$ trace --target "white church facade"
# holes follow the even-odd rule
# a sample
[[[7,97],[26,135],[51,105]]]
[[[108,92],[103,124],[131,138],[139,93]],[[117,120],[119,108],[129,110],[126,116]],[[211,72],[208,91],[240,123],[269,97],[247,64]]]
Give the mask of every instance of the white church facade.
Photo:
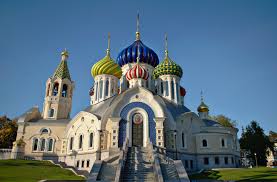
[[[209,117],[209,109],[202,99],[196,113],[187,108],[185,101],[186,90],[179,84],[183,74],[182,68],[169,57],[166,45],[165,58],[160,62],[156,53],[151,49],[142,43],[138,29],[134,43],[122,50],[115,61],[110,57],[110,42],[106,52],[106,56],[92,66],[91,72],[94,79],[93,86],[90,91],[90,105],[71,118],[72,98],[74,94],[74,85],[67,64],[69,56],[67,51],[63,51],[61,55],[61,61],[53,75],[46,82],[45,98],[42,112],[35,106],[18,118],[18,124],[17,139],[13,146],[13,158],[26,157],[41,160],[46,159],[63,162],[78,169],[90,171],[95,161],[105,159],[122,149],[125,139],[129,140],[128,146],[146,147],[150,142],[156,147],[165,150],[167,155],[172,158],[182,160],[184,166],[189,172],[201,169],[236,167],[239,165],[239,147],[236,128],[224,127]]]

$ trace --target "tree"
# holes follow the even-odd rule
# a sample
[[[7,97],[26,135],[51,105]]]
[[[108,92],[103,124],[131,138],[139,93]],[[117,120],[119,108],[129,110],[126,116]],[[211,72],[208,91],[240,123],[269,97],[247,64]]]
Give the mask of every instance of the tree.
[[[5,116],[1,117],[0,118],[0,148],[12,148],[12,145],[15,140],[16,140],[17,130],[17,124],[15,120],[11,120]]]
[[[250,151],[249,157],[251,158],[254,164],[255,164],[255,155],[256,153],[257,161],[258,165],[266,165],[267,159],[266,161],[266,156],[268,148],[273,149],[273,146],[271,142],[270,141],[268,136],[264,134],[264,131],[259,125],[256,121],[252,121],[248,126],[246,126],[245,130],[242,131],[242,135],[239,141],[240,143],[240,148],[243,149]]]
[[[236,121],[232,120],[229,118],[221,114],[222,115],[212,116],[212,120],[213,119],[219,122],[222,126],[226,127],[230,127],[235,128],[237,124]]]

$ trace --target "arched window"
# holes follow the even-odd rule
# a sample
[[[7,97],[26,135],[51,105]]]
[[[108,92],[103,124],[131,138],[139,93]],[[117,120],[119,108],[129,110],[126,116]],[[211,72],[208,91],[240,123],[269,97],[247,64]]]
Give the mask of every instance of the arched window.
[[[48,142],[48,151],[52,151],[53,149],[53,139],[49,139]]]
[[[99,99],[98,98],[98,82],[96,82],[95,85],[95,100]]]
[[[41,130],[41,134],[48,134],[49,133],[48,129],[44,128]]]
[[[129,88],[130,84],[129,85],[129,81],[127,81],[127,88]]]
[[[182,146],[184,149],[185,145],[185,140],[184,133],[182,133]]]
[[[55,83],[53,89],[53,96],[57,96],[58,95],[59,83]]]
[[[109,92],[109,80],[106,80],[105,92],[105,96],[108,96]]]
[[[40,150],[43,151],[45,150],[46,140],[43,138],[41,141],[41,143]]]
[[[168,83],[168,81],[165,81],[165,85],[163,86],[165,86],[165,90],[166,94],[164,95],[169,96]]]
[[[80,135],[79,138],[79,149],[82,149],[83,145],[83,135]]]
[[[89,143],[89,147],[93,147],[93,133],[90,133]]]
[[[49,111],[49,117],[54,117],[54,109],[51,108]]]
[[[37,151],[38,149],[38,140],[39,139],[35,138],[33,140],[33,151]]]
[[[99,99],[101,99],[103,95],[103,80],[100,80],[99,87],[99,91],[100,95]]]
[[[225,147],[225,140],[223,138],[221,141],[221,146],[224,147]]]
[[[174,99],[175,99],[175,92],[174,85],[174,81],[171,81],[171,98]]]
[[[68,87],[66,84],[64,84],[62,90],[62,97],[67,97],[67,93]]]
[[[207,140],[205,139],[203,140],[202,141],[202,145],[203,147],[207,147]]]
[[[73,149],[74,137],[71,137],[70,140],[69,149],[72,150]]]
[[[161,94],[163,95],[164,92],[163,81],[161,81]]]

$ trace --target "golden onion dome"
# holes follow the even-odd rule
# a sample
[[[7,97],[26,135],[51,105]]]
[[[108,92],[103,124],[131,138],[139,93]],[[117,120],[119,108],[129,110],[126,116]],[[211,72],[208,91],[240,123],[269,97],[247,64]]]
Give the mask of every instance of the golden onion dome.
[[[197,109],[199,113],[200,112],[209,112],[209,108],[204,102],[203,93],[201,90],[201,102]]]
[[[91,71],[92,76],[95,77],[102,74],[112,75],[120,79],[122,75],[122,71],[119,65],[111,58],[110,53],[110,37],[109,35],[108,42],[108,48],[106,52],[106,56],[102,59],[100,60],[92,66]]]
[[[209,108],[202,100],[201,103],[198,107],[198,109],[197,107],[198,112],[208,112],[209,110]]]

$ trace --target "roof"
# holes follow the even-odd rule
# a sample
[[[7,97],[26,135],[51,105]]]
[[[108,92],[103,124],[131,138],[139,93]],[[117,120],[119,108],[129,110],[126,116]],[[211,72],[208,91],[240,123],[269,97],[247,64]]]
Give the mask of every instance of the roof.
[[[52,125],[66,125],[72,120],[70,119],[64,119],[52,120],[42,119],[38,119],[40,120],[35,120],[27,122],[30,123],[32,125],[43,125],[47,126]]]
[[[219,122],[209,119],[203,119],[204,122],[206,126],[222,126]]]
[[[180,115],[184,113],[189,112],[191,111],[186,107],[183,105],[178,105],[169,101],[166,99],[161,97],[164,101],[166,105],[166,107],[170,112],[172,115],[175,121],[179,115]]]
[[[106,112],[109,108],[111,104],[111,103],[115,98],[116,97],[113,97],[109,98],[101,102],[94,105],[91,105],[87,107],[84,111],[94,114],[98,119],[101,119]]]
[[[55,72],[53,76],[53,77],[62,78],[60,79],[68,78],[70,81],[71,79],[69,71],[67,64],[67,61],[63,59],[62,59]]]

